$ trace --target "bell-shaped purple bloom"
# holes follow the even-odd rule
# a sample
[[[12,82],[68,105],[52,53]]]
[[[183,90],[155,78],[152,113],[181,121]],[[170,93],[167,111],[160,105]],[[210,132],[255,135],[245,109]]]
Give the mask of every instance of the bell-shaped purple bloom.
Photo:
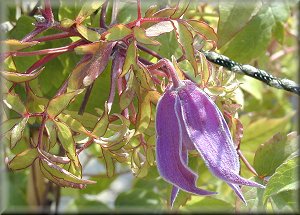
[[[192,82],[187,80],[178,82],[176,87],[172,86],[167,89],[157,104],[156,123],[157,142],[156,151],[157,166],[160,174],[165,180],[174,185],[171,195],[171,204],[172,206],[178,193],[179,189],[188,192],[199,195],[211,195],[217,193],[198,188],[196,185],[198,175],[187,166],[188,162],[188,150],[197,150],[200,155],[211,172],[216,176],[223,180],[232,188],[242,201],[246,203],[241,191],[239,185],[244,185],[264,188],[264,186],[255,182],[245,179],[239,175],[240,164],[238,155],[236,150],[228,127],[222,114],[218,108],[208,95],[200,89]]]

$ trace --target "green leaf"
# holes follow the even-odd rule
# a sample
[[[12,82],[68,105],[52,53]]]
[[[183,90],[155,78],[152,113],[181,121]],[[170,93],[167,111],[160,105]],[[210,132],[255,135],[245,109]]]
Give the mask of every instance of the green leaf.
[[[56,129],[55,124],[55,123],[49,120],[47,121],[46,122],[45,127],[48,134],[49,144],[50,142],[50,148],[52,148],[55,144],[56,146],[57,140],[57,133],[55,127]]]
[[[122,77],[126,75],[132,67],[132,65],[136,65],[137,59],[137,50],[136,45],[134,41],[132,41],[129,45],[127,49],[126,56],[120,77]]]
[[[25,105],[24,105],[19,96],[20,95],[9,93],[5,94],[4,93],[4,97],[3,101],[8,108],[13,110],[22,115],[27,112]]]
[[[85,60],[81,60],[73,69],[68,81],[67,93],[68,92],[77,90],[81,88],[83,84],[83,80],[85,76],[86,77],[87,74],[86,69],[89,64],[91,59],[85,58]]]
[[[8,119],[5,121],[1,123],[0,128],[1,128],[0,131],[0,136],[1,136],[9,131],[16,125],[22,121],[22,118],[16,118],[14,119]]]
[[[181,22],[176,22],[178,23],[178,27],[176,30],[177,34],[177,38],[183,52],[186,58],[191,64],[194,70],[194,71],[195,77],[198,72],[198,68],[194,53],[193,40],[193,36],[189,29],[187,28],[185,24]]]
[[[221,48],[225,44],[231,40],[237,33],[241,31],[258,12],[262,5],[262,3],[260,0],[256,0],[249,2],[245,1],[241,2],[242,1],[234,0],[236,1],[224,2],[219,2],[219,8],[220,16],[218,24],[218,48]]]
[[[75,20],[67,19],[69,18],[65,18],[60,21],[61,26],[65,28],[69,28],[74,24],[76,23]]]
[[[123,209],[121,210],[128,209],[133,209],[137,212],[140,211],[140,212],[151,211],[152,213],[162,211],[162,206],[161,208],[162,203],[159,194],[153,192],[153,191],[140,188],[141,189],[133,189],[129,191],[119,194],[115,201],[115,205],[117,209]]]
[[[28,149],[19,154],[18,154],[8,163],[8,167],[13,170],[17,170],[24,169],[31,165],[33,162],[38,156],[38,152],[36,148],[32,148]]]
[[[293,158],[288,160],[278,167],[275,172],[270,179],[265,190],[265,192],[263,197],[263,201],[265,204],[267,200],[272,196],[284,191],[295,190],[299,188],[299,180],[297,176],[297,171],[299,167],[299,157],[295,157]]]
[[[84,86],[88,86],[94,82],[98,77],[105,69],[106,68],[109,61],[110,56],[112,52],[113,46],[114,48],[115,43],[108,42],[104,42],[100,44],[99,48],[94,55],[87,66],[83,68],[84,72],[82,70],[83,74],[83,75],[86,74],[86,76],[82,76],[79,78],[83,77],[83,81],[82,82]]]
[[[247,76],[243,76],[243,77],[239,79],[242,83],[239,87],[246,91],[253,96],[258,100],[262,100],[263,96],[263,90],[264,86],[261,81],[259,81],[253,78]]]
[[[73,111],[65,110],[62,112],[69,115],[73,118],[81,122],[83,126],[87,128],[91,128],[92,129],[94,127],[98,120],[98,117],[92,114],[86,113],[86,112],[82,115],[78,115],[78,111]]]
[[[32,17],[26,15],[22,15],[17,21],[14,28],[9,32],[9,38],[11,38],[19,40],[23,39],[26,35],[34,29],[34,25],[33,27],[32,23],[35,23],[35,19]],[[26,26],[26,28],[23,27]]]
[[[80,11],[77,16],[76,21],[77,23],[81,23],[84,20],[89,16],[95,12],[103,3],[103,1],[99,0],[87,0],[89,1],[85,1]]]
[[[107,30],[107,34],[105,36],[106,40],[109,41],[116,41],[120,40],[129,35],[132,34],[132,30],[124,25],[122,24],[118,24],[116,25],[115,25],[111,28]]]
[[[83,134],[87,134],[89,133],[82,124],[81,122],[75,119],[70,115],[61,113],[61,114],[58,115],[58,119],[65,123],[66,125],[70,127],[70,129],[76,132],[83,133]]]
[[[99,33],[95,31],[90,29],[83,25],[77,25],[76,28],[81,35],[86,39],[92,42],[95,42],[100,40],[100,35]]]
[[[59,139],[62,146],[66,152],[67,156],[74,162],[77,167],[79,167],[80,164],[78,158],[75,148],[75,143],[73,138],[72,133],[69,127],[65,124],[61,122],[55,122],[57,127],[57,133],[58,139]]]
[[[215,33],[214,29],[207,24],[207,23],[196,20],[187,20],[186,22],[191,26],[193,30],[202,36],[206,37],[205,38],[205,39],[215,41],[217,42],[218,40],[217,34]]]
[[[164,33],[170,32],[174,30],[174,28],[171,22],[172,21],[163,21],[158,23],[154,25],[153,25],[145,30],[145,32],[146,36],[151,37],[158,36]]]
[[[53,118],[54,118],[60,113],[69,105],[73,98],[84,91],[84,89],[81,89],[66,93],[65,93],[55,97],[51,100],[49,102],[47,109],[47,113]]]
[[[2,46],[6,46],[7,51],[16,51],[30,47],[31,47],[39,43],[38,41],[24,42],[22,42],[18,40],[12,39],[7,39],[9,40],[1,41],[0,40],[0,45]]]
[[[294,140],[290,138],[289,139],[285,136],[279,133],[275,135],[269,141],[261,145],[260,146],[257,150],[255,154],[254,161],[254,167],[259,176],[270,176],[274,173],[278,166],[282,164],[285,159],[289,157],[292,153],[297,151],[297,142],[295,137]]]
[[[34,79],[43,71],[44,67],[37,69],[33,72],[29,74],[23,73],[13,72],[9,72],[3,71],[1,72],[1,76],[2,76],[7,80],[16,83],[21,83],[26,81],[30,81]]]
[[[78,54],[82,55],[85,54],[95,54],[97,50],[99,50],[101,43],[99,42],[93,42],[95,43],[91,43],[78,46],[74,49],[77,55]]]
[[[281,118],[261,118],[256,121],[245,127],[244,128],[244,135],[242,139],[241,147],[243,147],[243,145],[247,145],[248,149],[256,150],[258,144],[261,144],[265,142],[271,138],[274,134],[275,133],[281,132],[286,126],[287,122],[289,122],[294,114],[293,112]]]
[[[158,45],[161,44],[157,41],[153,40],[147,36],[145,30],[141,28],[137,27],[134,27],[133,30],[134,32],[134,36],[136,40],[140,43],[148,45]]]
[[[187,10],[189,6],[190,2],[190,0],[179,0],[181,1],[177,1],[179,2],[177,3],[175,12],[171,16],[172,19],[179,19]]]
[[[106,174],[108,178],[109,176],[109,178],[114,176],[115,170],[114,163],[110,153],[109,150],[102,148],[101,148],[104,159],[105,164],[106,168]]]
[[[11,129],[10,143],[10,147],[11,149],[15,147],[16,145],[21,139],[23,135],[24,130],[29,118],[28,117],[24,117],[20,123],[16,124],[12,130]]]
[[[45,159],[41,159],[39,164],[42,172],[48,179],[61,186],[66,187],[70,187],[82,189],[83,188],[88,184],[92,184],[96,183],[94,181],[82,179],[76,176],[64,169],[52,163]]]
[[[133,88],[126,88],[122,93],[120,96],[120,100],[119,105],[120,103],[120,109],[123,110],[128,107],[131,102],[133,101],[135,94],[135,92]]]
[[[151,107],[151,103],[150,99],[153,94],[151,92],[143,90],[138,97],[138,103],[139,101],[138,110],[136,121],[136,135],[139,134],[143,133],[146,130],[150,123],[151,118],[151,114],[152,110]]]
[[[256,212],[265,213],[266,211],[265,207],[263,203],[263,199],[264,189],[260,189],[255,187],[243,186],[242,191],[247,203],[247,205],[243,204],[241,204],[241,212],[250,213]],[[251,177],[253,178],[248,179],[254,181],[260,184],[263,184],[263,181],[260,179],[256,177]]]
[[[292,190],[290,191],[280,192],[280,193],[271,197],[271,202],[273,210],[277,212],[278,213],[294,213],[298,212],[298,204],[299,204],[297,200],[297,191]]]
[[[150,77],[150,73],[147,68],[139,64],[134,67],[134,73],[137,81],[141,87],[145,89],[150,91],[155,89],[154,83],[151,76]]]
[[[109,123],[108,106],[106,101],[105,106],[105,108],[102,114],[102,115],[96,124],[93,130],[92,134],[98,137],[101,137],[106,133]]]
[[[272,11],[269,7],[262,7],[255,17],[253,17],[249,23],[245,26],[243,28],[229,43],[222,47],[221,52],[225,55],[241,63],[249,62],[252,59],[256,57],[265,52],[265,51],[272,36],[272,29],[275,24],[274,17]]]
[[[232,213],[235,211],[233,205],[229,203],[222,200],[211,197],[199,197],[193,198],[192,196],[192,200],[187,202],[188,203],[184,206],[183,211],[188,212],[195,212],[199,211],[209,213],[224,211],[229,212],[227,213]],[[196,199],[202,199],[197,201]]]

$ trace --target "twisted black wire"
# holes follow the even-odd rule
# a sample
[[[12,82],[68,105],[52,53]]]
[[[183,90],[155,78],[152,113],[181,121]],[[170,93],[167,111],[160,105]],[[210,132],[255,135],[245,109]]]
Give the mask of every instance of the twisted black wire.
[[[215,52],[207,51],[201,51],[205,56],[207,60],[218,65],[222,66],[231,71],[239,74],[243,74],[259,80],[272,87],[289,91],[296,94],[300,96],[300,88],[298,84],[288,79],[282,79],[275,77],[263,70],[258,69],[250,65],[243,65],[236,62],[223,55],[219,54]]]

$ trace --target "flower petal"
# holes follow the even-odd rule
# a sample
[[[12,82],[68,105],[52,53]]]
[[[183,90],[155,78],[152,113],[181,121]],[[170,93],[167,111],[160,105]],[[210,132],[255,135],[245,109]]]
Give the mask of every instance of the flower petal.
[[[239,174],[239,169],[240,167],[238,155],[235,148],[227,125],[223,116],[213,101],[201,90],[193,83],[190,81],[184,81],[185,86],[177,89],[180,100],[180,105],[182,112],[183,119],[188,135],[198,151],[213,174],[227,182],[237,184],[264,188],[264,186],[255,182],[242,178]]]
[[[196,185],[197,175],[188,168],[184,161],[182,157],[182,134],[181,127],[180,123],[176,114],[175,106],[176,92],[166,91],[159,101],[157,106],[156,121],[156,131],[157,137],[156,156],[158,169],[160,174],[165,180],[183,190],[189,192],[199,195],[211,195],[216,193],[197,188]]]

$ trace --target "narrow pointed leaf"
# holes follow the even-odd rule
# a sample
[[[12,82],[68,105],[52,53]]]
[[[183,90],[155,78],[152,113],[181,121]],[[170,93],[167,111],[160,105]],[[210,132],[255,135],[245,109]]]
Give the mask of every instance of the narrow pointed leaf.
[[[31,165],[36,158],[38,157],[38,153],[36,148],[32,148],[28,149],[19,154],[18,154],[8,163],[8,167],[13,170],[17,170],[24,169]]]
[[[52,148],[57,142],[57,132],[55,128],[56,128],[54,122],[53,122],[49,120],[45,122],[47,123],[46,124],[45,127],[48,134],[48,139],[50,144],[50,148]]]
[[[50,100],[47,108],[47,113],[53,118],[57,116],[59,114],[65,109],[67,108],[67,107],[70,103],[75,97],[76,96],[82,92],[83,92],[84,89],[80,89],[72,92],[65,93],[53,98],[54,99]]]
[[[106,168],[106,171],[107,177],[113,177],[114,175],[115,169],[113,160],[108,150],[102,148],[102,153],[103,155]]]
[[[84,86],[88,86],[94,82],[97,78],[105,69],[109,61],[109,58],[112,52],[113,46],[114,48],[115,43],[108,43],[104,42],[100,44],[99,48],[89,63],[83,68],[84,72],[86,75],[83,79],[83,84]]]
[[[157,41],[153,40],[147,36],[145,30],[141,28],[137,27],[134,27],[133,32],[134,30],[134,36],[136,40],[140,43],[148,45],[158,45],[161,44]]]
[[[108,33],[105,36],[106,40],[109,41],[116,41],[120,40],[129,35],[132,33],[132,30],[127,27],[126,26],[122,24],[118,24],[107,30]]]
[[[178,29],[176,29],[177,34],[177,38],[183,52],[186,58],[191,64],[194,70],[194,74],[197,75],[198,71],[198,68],[194,53],[193,40],[193,36],[189,29],[182,23],[181,22],[177,22],[178,24]]]
[[[39,76],[39,74],[43,71],[44,67],[37,69],[33,72],[28,74],[27,73],[9,72],[3,71],[0,73],[2,77],[3,77],[7,80],[16,83],[21,83],[23,82],[32,80]]]
[[[150,90],[155,90],[154,83],[150,74],[150,73],[146,67],[139,65],[138,65],[134,67],[134,73],[137,81],[141,87],[147,90],[152,91]]]
[[[95,42],[93,43],[87,44],[78,46],[74,49],[77,55],[78,54],[95,54],[96,52],[100,47],[100,43],[99,42]]]
[[[81,35],[86,39],[92,42],[95,42],[100,40],[100,35],[99,33],[95,31],[90,29],[83,25],[77,25],[76,28]]]
[[[87,134],[89,133],[82,124],[82,123],[75,119],[70,115],[61,113],[61,114],[58,115],[58,119],[65,123],[66,125],[70,127],[70,129],[76,132],[83,133],[83,134]]]
[[[185,13],[189,6],[190,2],[190,0],[182,0],[178,1],[178,2],[176,6],[176,10],[173,12],[175,13],[171,15],[172,20],[173,19],[177,19],[179,18]]]
[[[169,21],[163,21],[158,23],[154,25],[153,25],[145,30],[146,34],[146,36],[151,37],[153,37],[161,35],[161,34],[170,32],[174,30],[174,28],[171,22]]]
[[[136,65],[137,59],[137,50],[136,45],[133,40],[128,47],[127,49],[126,56],[120,77],[122,77],[126,75],[132,67],[132,65]]]
[[[15,94],[8,93],[4,95],[4,97],[3,101],[8,108],[13,110],[22,115],[27,112],[26,109],[25,105],[24,105],[19,96]]]
[[[89,1],[85,1],[85,3],[83,5],[76,18],[77,23],[81,23],[84,20],[89,16],[95,12],[103,3],[103,1],[99,0],[87,0]]]
[[[16,118],[14,119],[8,119],[5,121],[1,123],[0,128],[1,128],[0,131],[0,136],[1,136],[11,130],[16,125],[22,121],[22,118]]]
[[[148,92],[144,91],[142,92],[138,98],[139,105],[138,106],[138,112],[136,122],[136,134],[140,134],[144,132],[147,128],[149,125],[151,118],[151,109],[150,96]]]
[[[85,76],[86,78],[87,72],[87,65],[90,63],[91,57],[88,57],[88,55],[85,55],[82,59],[76,66],[73,70],[70,77],[69,76],[67,91],[68,92],[77,90],[81,88],[83,84],[83,80]]]
[[[57,131],[58,139],[59,139],[62,146],[66,152],[68,157],[72,160],[78,162],[77,164],[79,165],[79,163],[77,155],[75,149],[75,144],[70,128],[65,124],[61,122],[55,122],[57,127]]]
[[[109,124],[109,120],[108,109],[107,103],[105,103],[105,108],[102,114],[102,115],[96,124],[92,132],[92,134],[98,137],[102,137],[106,132]]]
[[[60,183],[65,186],[69,185],[71,185],[67,187],[73,187],[72,185],[72,184],[77,185],[75,184],[83,185],[79,187],[75,186],[74,187],[79,188],[83,188],[88,184],[92,184],[96,183],[96,182],[89,180],[82,179],[76,176],[64,169],[52,163],[45,159],[42,159],[40,164],[41,164],[44,169],[45,170],[46,170],[48,174],[46,176],[45,174],[46,178],[48,175],[49,174]]]
[[[126,88],[126,90],[124,90],[120,96],[119,105],[120,103],[120,109],[123,110],[126,108],[127,108],[134,98],[135,94],[135,92],[133,88]]]
[[[210,27],[207,23],[196,20],[187,20],[187,23],[192,27],[194,31],[203,36],[208,40],[211,40],[217,42],[218,40],[218,38],[216,33],[212,27]]]
[[[23,118],[21,122],[15,125],[13,129],[11,130],[10,143],[10,147],[11,149],[15,147],[16,145],[21,139],[22,138],[25,127],[28,121],[28,117],[24,117],[26,118]]]
[[[7,39],[9,40],[1,41],[0,42],[0,43],[2,47],[5,46],[8,50],[9,51],[16,51],[26,48],[31,47],[39,43],[38,41],[24,42],[22,42],[18,40],[12,39]]]

